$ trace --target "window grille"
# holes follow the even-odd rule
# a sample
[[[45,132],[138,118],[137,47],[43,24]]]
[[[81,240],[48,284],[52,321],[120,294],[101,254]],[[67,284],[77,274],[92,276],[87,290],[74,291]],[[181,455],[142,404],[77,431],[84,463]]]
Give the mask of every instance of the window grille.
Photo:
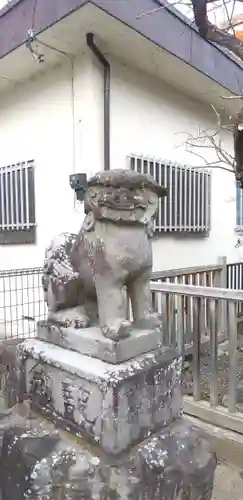
[[[204,169],[195,168],[166,161],[135,155],[130,155],[129,160],[130,168],[135,171],[142,173],[151,175],[159,184],[165,186],[168,191],[167,196],[159,200],[159,208],[155,223],[155,231],[160,232],[178,232],[201,233],[207,233],[210,229],[210,208],[211,186],[211,173]]]
[[[33,242],[35,231],[36,222],[35,217],[35,200],[34,177],[34,161],[28,161],[6,166],[0,168],[0,244],[23,243]]]

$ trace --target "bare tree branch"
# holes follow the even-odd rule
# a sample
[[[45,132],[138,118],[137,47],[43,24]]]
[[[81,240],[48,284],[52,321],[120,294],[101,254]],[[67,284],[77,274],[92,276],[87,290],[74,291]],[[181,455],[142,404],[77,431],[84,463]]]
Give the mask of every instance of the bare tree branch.
[[[183,132],[181,134],[186,135],[186,139],[183,143],[187,152],[203,160],[204,165],[194,168],[215,168],[230,172],[235,174],[235,161],[234,156],[229,153],[223,146],[223,142],[222,135],[223,131],[228,130],[232,131],[233,125],[224,122],[224,119],[212,104],[212,108],[215,114],[216,122],[215,130],[205,129],[199,128],[198,133],[194,135]],[[209,150],[214,157],[212,161],[207,160],[203,153],[204,150]]]
[[[231,35],[231,34],[218,28],[210,23],[208,23],[208,25],[206,35],[206,39],[215,42],[231,51],[243,61],[243,43],[239,40],[237,39],[235,35]]]
[[[243,61],[243,44],[235,35],[228,32],[227,30],[223,30],[209,22],[207,12],[207,0],[191,0],[194,16],[195,23],[198,29],[201,36],[207,40],[214,42],[226,48],[237,56]]]
[[[193,18],[201,36],[207,40],[216,43],[230,51],[239,58],[243,63],[243,43],[237,36],[236,29],[237,25],[243,24],[242,21],[238,23],[234,15],[235,6],[236,2],[243,3],[243,0],[221,0],[221,4],[219,5],[217,0],[176,0],[169,3],[170,6],[176,6],[178,9],[182,6],[191,7],[193,12]],[[222,8],[223,5],[226,19],[220,28],[216,22],[213,25],[208,18],[208,14],[214,12],[218,9]],[[141,14],[136,18],[140,18],[146,15],[152,14],[164,9],[168,9],[168,5],[167,0],[165,0],[165,4]]]
[[[160,0],[162,5],[155,9],[149,12],[145,12],[139,16],[148,15],[156,12],[162,9],[170,9],[171,4],[180,10],[182,6],[190,9],[189,17],[193,19],[197,27],[202,38],[208,41],[214,42],[231,52],[243,63],[243,15],[236,12],[235,9],[237,2],[243,3],[243,0]],[[231,123],[224,121],[216,109],[212,106],[216,119],[216,127],[214,131],[206,130],[199,130],[198,136],[193,136],[188,134],[185,143],[186,150],[201,159],[206,166],[220,168],[234,173],[236,180],[243,190],[243,105],[233,118]],[[224,149],[222,139],[223,131],[227,130],[232,133],[234,157]],[[214,155],[215,160],[209,163],[200,152],[210,149]],[[225,18],[217,23],[216,14],[217,9],[223,9]],[[237,78],[239,89],[239,96],[230,97],[237,99],[243,99],[243,94],[240,82],[239,83]],[[212,13],[215,14],[215,23],[212,22]],[[227,99],[229,97],[219,96],[223,99]],[[219,15],[223,13],[220,10]],[[201,150],[199,153],[199,146]]]

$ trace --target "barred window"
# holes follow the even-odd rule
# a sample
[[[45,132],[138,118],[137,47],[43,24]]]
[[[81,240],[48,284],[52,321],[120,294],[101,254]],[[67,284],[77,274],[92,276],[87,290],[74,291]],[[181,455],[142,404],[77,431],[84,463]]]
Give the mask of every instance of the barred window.
[[[174,232],[207,233],[210,229],[210,208],[211,186],[211,173],[204,169],[200,169],[161,160],[135,155],[129,155],[129,162],[130,168],[135,171],[151,175],[159,184],[165,186],[169,192],[165,198],[159,200],[159,208],[155,223],[155,231],[160,232]]]
[[[0,244],[10,244],[35,243],[35,229],[36,225],[35,214],[35,198],[34,175],[34,161],[28,161],[6,166],[0,168]]]

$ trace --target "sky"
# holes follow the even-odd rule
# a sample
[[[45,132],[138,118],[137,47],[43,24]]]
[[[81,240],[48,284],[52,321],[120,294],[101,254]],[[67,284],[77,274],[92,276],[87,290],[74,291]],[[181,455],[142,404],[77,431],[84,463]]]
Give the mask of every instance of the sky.
[[[9,4],[9,0],[0,0],[0,8],[1,8],[7,4],[8,2]]]

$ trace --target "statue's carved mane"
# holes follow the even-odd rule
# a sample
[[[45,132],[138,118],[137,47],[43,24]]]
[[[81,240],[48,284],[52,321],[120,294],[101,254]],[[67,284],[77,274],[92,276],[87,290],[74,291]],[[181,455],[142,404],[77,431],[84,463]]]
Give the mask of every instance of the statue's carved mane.
[[[136,189],[141,188],[147,188],[153,192],[159,197],[163,197],[166,196],[167,192],[166,188],[160,185],[149,175],[140,173],[135,171],[118,169],[114,169],[112,170],[98,173],[91,178],[88,183],[88,186],[99,186],[118,188]]]

